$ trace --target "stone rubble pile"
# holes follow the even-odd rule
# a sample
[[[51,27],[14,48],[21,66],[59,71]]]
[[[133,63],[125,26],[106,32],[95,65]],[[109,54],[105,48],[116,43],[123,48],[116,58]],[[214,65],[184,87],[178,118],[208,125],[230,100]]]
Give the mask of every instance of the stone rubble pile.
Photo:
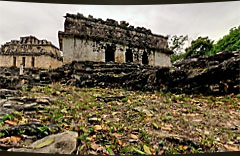
[[[1,120],[3,116],[14,112],[15,111],[30,111],[38,109],[38,110],[42,109],[46,106],[50,105],[52,102],[52,100],[46,97],[35,98],[25,97],[18,97],[16,93],[18,92],[14,92],[14,94],[9,97],[6,97],[6,99],[1,99],[0,102],[0,120]],[[5,91],[9,92],[13,92],[14,91],[8,90]],[[2,89],[0,90],[1,92],[2,90]]]
[[[63,83],[70,84],[79,87],[92,87],[96,86],[107,87],[122,87],[134,90],[143,90],[147,91],[160,90],[168,92],[168,91],[176,93],[192,93],[196,94],[200,93],[205,94],[222,94],[239,93],[240,85],[240,51],[236,52],[224,52],[209,56],[204,56],[196,58],[191,58],[175,64],[174,67],[157,67],[128,64],[106,63],[80,62],[74,62],[56,70],[58,74],[55,73],[55,77],[62,78],[64,79],[58,79]]]
[[[54,70],[48,70],[26,69],[23,76],[18,76],[19,69],[13,69],[13,68],[1,70],[0,75],[0,88],[13,89],[18,89],[22,87],[30,87],[37,85],[43,85],[55,82],[61,82],[62,84],[73,85],[79,87],[92,87],[96,86],[105,87],[121,87],[133,90],[139,90],[148,91],[159,90],[167,92],[180,93],[192,93],[196,94],[200,93],[205,94],[222,94],[239,93],[240,85],[240,51],[235,52],[223,52],[210,56],[204,56],[187,59],[181,62],[176,63],[173,67],[156,67],[145,65],[140,65],[128,63],[117,63],[109,62],[111,63],[97,62],[77,62],[75,61],[70,64],[63,65],[63,66]]]
[[[181,70],[177,72],[183,72],[185,76],[178,84],[177,87],[182,88],[177,90],[181,92],[192,93],[219,94],[239,93],[240,89],[240,51],[232,52],[225,52],[227,51],[210,56],[202,56],[195,58],[190,58],[176,64],[174,65]],[[175,91],[177,89],[175,86]],[[182,74],[177,74],[180,75]]]
[[[23,150],[27,152],[32,145],[37,145],[33,143],[33,142],[49,135],[60,132],[61,128],[55,124],[42,125],[39,119],[34,118],[38,111],[44,110],[45,107],[51,105],[53,102],[51,98],[47,97],[40,97],[36,98],[21,96],[21,93],[15,90],[1,89],[0,88],[0,92],[5,96],[0,98],[0,118],[1,124],[4,124],[4,126],[0,126],[0,134],[4,136],[4,137],[0,139],[0,148],[12,151],[19,151]],[[66,153],[67,148],[60,147],[54,151],[61,150],[61,152]],[[20,116],[24,119],[20,122],[14,118],[14,116]],[[66,139],[62,141],[72,142],[76,142],[73,138],[69,140],[65,140],[68,138],[64,138]],[[19,141],[13,140],[9,142],[6,140],[21,138]],[[52,146],[45,149],[45,150],[54,148]],[[41,152],[41,151],[35,149],[31,149],[34,151]],[[13,149],[8,149],[13,147]]]

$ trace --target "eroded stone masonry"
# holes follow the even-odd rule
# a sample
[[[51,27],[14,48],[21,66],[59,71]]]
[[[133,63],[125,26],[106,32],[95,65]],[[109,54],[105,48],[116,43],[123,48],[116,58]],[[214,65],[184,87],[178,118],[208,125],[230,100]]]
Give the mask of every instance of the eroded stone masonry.
[[[8,42],[3,45],[2,46],[0,50],[0,67],[20,67],[21,65],[25,68],[40,68],[45,69],[56,68],[62,66],[62,59],[58,48],[56,47],[50,42],[46,40],[40,40],[33,36],[29,36],[25,37],[21,37],[20,40],[13,40],[10,42]]]
[[[59,37],[60,50],[63,50],[64,62],[69,63],[74,60],[81,61],[108,62],[117,62],[121,63],[128,62],[132,62],[138,64],[146,64],[156,66],[171,66],[170,57],[171,52],[168,49],[167,37],[162,36],[154,34],[148,29],[142,27],[138,27],[130,26],[126,21],[121,21],[120,24],[117,21],[110,19],[105,20],[93,18],[90,14],[88,17],[84,17],[81,13],[76,15],[67,13],[65,17],[64,32],[60,31],[58,35]]]

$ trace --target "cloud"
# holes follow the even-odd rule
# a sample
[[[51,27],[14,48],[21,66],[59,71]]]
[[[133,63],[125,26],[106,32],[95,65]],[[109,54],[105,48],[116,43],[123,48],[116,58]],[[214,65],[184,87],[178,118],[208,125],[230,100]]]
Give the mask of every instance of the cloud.
[[[13,39],[18,39],[22,36],[30,35],[34,35],[40,39],[46,39],[52,42],[58,47],[58,39],[57,32],[63,30],[64,19],[63,16],[67,13],[75,13],[79,12],[87,16],[90,14],[97,18],[107,19],[108,18],[114,19],[118,21],[124,20],[135,26],[143,26],[149,29],[154,33],[165,35],[171,35],[178,34],[188,35],[192,38],[196,38],[198,36],[208,36],[212,39],[217,40],[224,35],[226,35],[232,27],[240,25],[240,2],[237,1],[233,2],[205,3],[164,5],[140,5],[136,6],[132,5],[118,6],[94,5],[77,5],[55,4],[29,3],[0,1],[0,44],[2,44]]]

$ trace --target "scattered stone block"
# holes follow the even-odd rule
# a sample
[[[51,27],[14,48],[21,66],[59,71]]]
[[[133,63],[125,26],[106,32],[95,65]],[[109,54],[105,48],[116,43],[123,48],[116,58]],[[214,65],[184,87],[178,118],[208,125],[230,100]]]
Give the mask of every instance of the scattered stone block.
[[[62,133],[48,136],[31,144],[29,147],[23,148],[18,148],[20,149],[14,148],[8,150],[8,151],[21,152],[41,153],[58,154],[72,154],[74,150],[75,151],[77,144],[77,140],[78,134],[77,132],[67,131]]]

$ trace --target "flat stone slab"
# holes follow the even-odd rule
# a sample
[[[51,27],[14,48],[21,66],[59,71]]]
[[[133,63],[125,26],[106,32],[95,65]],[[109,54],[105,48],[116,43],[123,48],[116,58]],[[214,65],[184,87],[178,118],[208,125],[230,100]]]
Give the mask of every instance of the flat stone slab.
[[[53,135],[48,136],[35,142],[28,147],[24,148],[13,148],[8,150],[8,151],[21,152],[41,153],[62,154],[72,154],[73,151],[75,151],[77,145],[77,141],[78,133],[76,132],[71,131],[67,131],[65,132]]]

